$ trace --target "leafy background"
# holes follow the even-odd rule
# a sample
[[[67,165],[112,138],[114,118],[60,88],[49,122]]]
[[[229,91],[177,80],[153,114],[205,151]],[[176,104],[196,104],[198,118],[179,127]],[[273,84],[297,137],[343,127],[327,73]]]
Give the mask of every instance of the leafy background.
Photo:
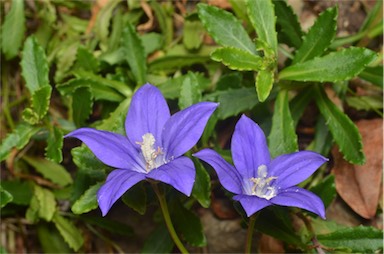
[[[186,1],[123,1],[109,0],[87,1],[2,1],[1,50],[2,54],[1,87],[1,221],[1,252],[62,252],[171,252],[175,249],[160,215],[153,193],[144,182],[128,191],[105,218],[101,217],[95,195],[110,169],[97,160],[87,147],[74,140],[63,140],[63,134],[83,126],[123,133],[123,122],[133,93],[142,83],[149,82],[159,87],[174,112],[197,102],[206,100],[220,102],[220,107],[210,121],[195,151],[212,146],[230,162],[229,142],[236,122],[242,113],[249,115],[266,131],[272,156],[304,149],[312,150],[331,158],[330,163],[301,185],[320,195],[327,207],[327,220],[323,221],[299,210],[276,207],[262,211],[257,221],[254,248],[264,252],[316,252],[320,245],[325,251],[364,252],[382,251],[382,82],[382,1],[243,1],[239,0],[198,2]],[[192,252],[242,252],[244,243],[246,219],[241,209],[220,186],[213,170],[194,159],[197,176],[191,200],[168,188],[168,197],[176,229]]]

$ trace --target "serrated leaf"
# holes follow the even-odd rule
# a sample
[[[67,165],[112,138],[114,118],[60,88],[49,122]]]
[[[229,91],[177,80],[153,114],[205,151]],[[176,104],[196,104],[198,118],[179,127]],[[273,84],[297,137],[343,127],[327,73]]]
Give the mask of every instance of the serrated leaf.
[[[303,33],[297,16],[292,9],[293,8],[284,1],[278,0],[274,0],[273,2],[277,19],[276,22],[278,26],[280,26],[281,30],[278,34],[279,38],[279,42],[283,42],[290,46],[297,48],[301,47]]]
[[[322,88],[318,86],[315,89],[316,96],[315,97],[317,105],[319,109],[325,120],[326,125],[328,126],[331,132],[334,139],[338,145],[340,150],[343,154],[345,159],[351,163],[361,165],[365,163],[365,158],[364,154],[362,150],[362,139],[360,134],[356,126],[347,115],[340,111],[337,107],[327,96],[325,92]]]
[[[34,37],[28,37],[24,44],[24,48],[22,54],[21,66],[22,68],[22,75],[25,80],[26,86],[29,90],[32,95],[34,92],[45,86],[49,86],[48,73],[48,64],[45,53],[43,48],[39,45]]]
[[[257,34],[259,39],[266,42],[270,47],[273,51],[276,56],[277,54],[277,34],[275,29],[276,19],[274,11],[274,7],[271,0],[256,0],[258,1],[251,0],[247,0],[247,8],[248,16]]]
[[[7,135],[2,141],[0,147],[0,161],[2,161],[6,159],[12,148],[22,149],[29,141],[32,136],[38,132],[41,129],[30,125],[21,123],[21,124],[17,125],[13,132]]]
[[[80,127],[84,126],[85,122],[88,118],[92,111],[93,101],[92,94],[89,89],[88,87],[81,87],[77,89],[76,89],[72,95],[72,100],[70,114],[73,121],[76,126],[76,127]]]
[[[3,208],[6,204],[10,203],[13,199],[13,198],[12,194],[7,191],[8,190],[3,189],[3,188],[0,184],[0,208]]]
[[[329,234],[317,235],[317,239],[322,245],[333,248],[340,249],[347,249],[354,253],[358,252],[367,253],[373,253],[378,251],[383,250],[383,232],[375,228],[371,227],[357,226],[359,227],[347,228],[338,230]]]
[[[146,82],[147,67],[146,62],[146,57],[143,45],[140,38],[136,32],[134,27],[128,23],[124,29],[122,35],[122,46],[124,50],[125,59],[130,67],[133,75],[137,84],[142,85]]]
[[[201,164],[198,160],[194,160],[194,161],[196,172],[195,182],[192,191],[192,195],[200,204],[202,206],[205,208],[209,208],[211,201],[210,197],[211,191],[211,184],[210,177],[208,173]]]
[[[127,192],[126,191],[122,197],[122,200],[126,205],[134,210],[140,214],[143,215],[145,214],[147,206],[147,194],[145,188],[142,183],[139,183],[130,188]]]
[[[99,62],[92,53],[88,51],[88,49],[82,46],[80,46],[77,50],[75,67],[77,68],[75,69],[81,69],[95,73],[98,71],[99,67]]]
[[[24,0],[13,0],[10,10],[6,16],[3,24],[1,28],[2,51],[4,54],[7,60],[11,59],[17,55],[23,39],[25,30],[25,23],[24,4]]]
[[[29,164],[33,167],[34,167],[36,171],[40,173],[46,178],[59,185],[63,187],[73,182],[71,175],[67,172],[65,168],[59,164],[42,158],[38,158],[34,157],[24,156],[23,159]]]
[[[183,43],[188,50],[194,50],[198,49],[201,45],[203,41],[204,35],[204,28],[202,24],[199,20],[191,19],[193,18],[186,17],[185,20],[183,30]]]
[[[55,126],[53,126],[51,131],[49,134],[47,141],[47,146],[45,150],[45,157],[50,160],[54,162],[59,163],[63,160],[62,156],[63,138],[63,134],[60,128],[58,128]]]
[[[184,109],[196,103],[201,101],[202,97],[197,77],[193,72],[189,72],[185,77],[182,83],[180,91],[179,102],[179,107],[180,109]]]
[[[262,70],[257,73],[256,80],[255,84],[258,98],[260,102],[261,102],[265,101],[268,97],[273,86],[274,80],[274,72],[269,70]]]
[[[107,46],[110,23],[113,13],[114,8],[121,2],[119,1],[106,1],[103,6],[100,10],[97,16],[96,22],[95,23],[95,27],[94,31],[98,39],[100,39],[100,45],[103,51]]]
[[[229,68],[233,70],[257,70],[255,71],[266,69],[263,62],[263,58],[257,55],[249,53],[250,52],[237,48],[227,47],[217,49],[211,53],[211,58],[215,61],[221,62]]]
[[[36,195],[33,195],[30,201],[28,209],[26,211],[25,217],[27,221],[31,223],[35,223],[38,222],[39,218],[39,213],[40,205]]]
[[[57,212],[53,216],[52,220],[54,223],[56,227],[67,243],[74,251],[78,251],[83,244],[84,242],[83,236],[76,226],[71,222],[73,221],[68,220],[63,217]]]
[[[315,23],[310,29],[306,35],[303,40],[302,46],[298,49],[292,62],[292,65],[310,60],[317,56],[321,56],[325,50],[329,47],[336,34],[337,24],[337,13],[338,15],[337,7],[329,8],[320,14]]]
[[[365,111],[382,109],[383,107],[383,97],[379,95],[375,95],[377,96],[354,96],[348,97],[347,96],[346,101],[349,106],[354,108],[358,110],[365,110]]]
[[[142,250],[141,253],[169,253],[173,250],[174,245],[173,241],[169,233],[165,224],[160,224],[149,236],[145,242]]]
[[[55,198],[53,194],[50,190],[41,187],[35,184],[34,189],[34,195],[37,199],[38,203],[38,216],[43,219],[47,221],[51,221],[56,210],[56,202]]]
[[[37,227],[37,234],[41,247],[45,254],[46,253],[70,253],[71,251],[69,247],[61,236],[57,229],[54,228],[53,225],[39,223]]]
[[[35,91],[32,95],[32,109],[36,114],[39,120],[41,120],[46,114],[49,108],[51,93],[52,89],[51,86],[45,86],[35,90]]]
[[[363,70],[359,75],[359,77],[370,82],[375,85],[381,88],[383,88],[384,81],[383,80],[383,66],[379,66],[381,65],[374,67],[368,67]]]
[[[256,54],[256,49],[252,41],[238,19],[237,19],[230,13],[222,9],[212,6],[205,4],[199,4],[197,5],[199,17],[210,35],[213,37],[216,42],[223,46],[228,47],[233,47],[245,50],[252,54]]]
[[[364,69],[366,65],[373,61],[377,57],[375,52],[365,48],[350,47],[337,52],[335,52],[301,63],[290,66],[282,70],[279,74],[279,79],[289,80],[306,81],[331,82],[346,80],[350,79],[359,74]]]
[[[36,125],[39,121],[39,117],[35,111],[31,108],[25,108],[22,113],[22,119],[27,123],[31,125]]]
[[[319,196],[323,202],[325,207],[327,208],[336,197],[337,195],[335,184],[335,179],[334,175],[329,175],[324,178],[324,179],[320,180],[322,181],[313,187],[309,190]]]
[[[97,208],[98,207],[97,196],[97,192],[100,188],[102,184],[103,183],[97,183],[89,188],[72,206],[71,209],[74,214],[79,214],[86,213]]]
[[[278,95],[276,99],[272,121],[272,126],[271,131],[268,137],[268,142],[271,155],[273,158],[280,155],[294,152],[298,150],[297,136],[295,130],[294,123],[289,109],[288,92],[287,90],[281,90]]]

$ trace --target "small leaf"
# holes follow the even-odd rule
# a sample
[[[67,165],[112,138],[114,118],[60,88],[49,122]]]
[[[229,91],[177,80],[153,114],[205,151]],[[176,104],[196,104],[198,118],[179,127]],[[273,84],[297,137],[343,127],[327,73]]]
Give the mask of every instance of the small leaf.
[[[3,208],[6,204],[10,203],[13,199],[13,198],[12,194],[7,191],[8,190],[3,189],[3,188],[0,184],[0,208]]]
[[[359,226],[357,227],[347,228],[336,231],[329,234],[321,235],[317,235],[317,240],[323,245],[327,247],[339,249],[347,249],[354,253],[358,252],[365,253],[372,253],[377,252],[383,249],[383,233],[382,231],[372,227]]]
[[[298,49],[292,62],[292,65],[310,60],[317,56],[321,56],[325,50],[329,47],[336,34],[337,24],[337,7],[332,7],[334,8],[329,8],[320,14],[315,23],[310,29],[305,37],[304,37],[302,46]]]
[[[193,50],[198,49],[201,45],[203,41],[204,35],[204,28],[202,24],[199,20],[194,18],[194,14],[190,16],[185,18],[184,26],[183,31],[183,43],[188,50]]]
[[[289,109],[288,94],[288,90],[281,90],[278,95],[275,103],[274,112],[272,120],[272,126],[271,131],[268,137],[268,141],[271,154],[273,158],[280,155],[294,152],[298,150],[297,136],[295,130],[294,123]]]
[[[51,94],[52,88],[51,86],[44,86],[35,91],[32,95],[32,109],[36,114],[39,120],[40,120],[45,116],[48,111],[49,107]]]
[[[54,225],[39,223],[37,227],[37,234],[41,247],[45,254],[46,253],[71,253],[71,251],[69,247],[61,236],[57,229],[52,226]]]
[[[43,219],[47,221],[51,221],[56,210],[56,203],[55,198],[53,194],[50,190],[41,187],[35,184],[34,189],[34,195],[37,199],[38,203],[38,216]]]
[[[86,213],[97,208],[98,207],[97,196],[97,192],[100,188],[102,184],[103,183],[97,183],[89,188],[72,206],[71,209],[74,214],[81,214]]]
[[[368,49],[364,48],[351,47],[337,52],[335,52],[301,63],[290,66],[282,70],[279,74],[280,79],[288,80],[307,81],[331,82],[346,80],[350,79],[356,76],[364,69],[366,65],[373,61],[376,57],[376,53]]]
[[[11,194],[13,198],[12,203],[19,205],[25,205],[23,206],[29,205],[33,194],[33,190],[28,182],[22,182],[13,180],[11,181],[6,181],[2,180],[1,182],[1,186],[3,189]]]
[[[215,61],[221,62],[229,68],[233,70],[261,70],[265,69],[264,65],[263,58],[257,55],[249,53],[250,52],[237,48],[227,47],[217,49],[211,53],[211,58]]]
[[[170,45],[174,37],[174,33],[173,24],[174,26],[173,19],[173,11],[171,11],[171,8],[167,8],[167,4],[160,4],[159,2],[155,1],[150,1],[149,3],[153,10],[159,25],[161,31],[165,39],[165,43],[166,45]]]
[[[173,250],[174,245],[173,241],[169,233],[165,224],[161,224],[152,232],[146,240],[144,244],[144,246],[141,252],[142,253],[169,253]]]
[[[309,190],[319,196],[323,202],[325,207],[327,208],[336,197],[337,195],[335,184],[335,179],[334,175],[329,175],[324,178],[324,179],[320,180],[322,181],[313,187]]]
[[[71,111],[70,112],[71,117],[76,127],[80,127],[84,126],[85,122],[88,118],[92,111],[93,102],[92,93],[90,92],[88,87],[81,87],[77,89],[76,89],[72,95]]]
[[[22,149],[29,141],[32,136],[38,132],[41,129],[30,125],[21,123],[21,124],[17,125],[13,132],[7,135],[5,139],[3,139],[1,144],[0,147],[0,161],[2,161],[6,159],[12,148]]]
[[[39,45],[34,37],[28,37],[25,42],[23,51],[22,56],[21,64],[22,70],[22,76],[25,78],[26,86],[29,90],[32,95],[34,92],[45,86],[49,86],[48,73],[48,64],[45,53],[43,48]]]
[[[52,220],[60,233],[69,246],[75,251],[78,251],[83,244],[84,240],[81,233],[77,227],[71,222],[73,221],[68,220],[63,217],[57,212],[53,216]]]
[[[370,96],[351,96],[346,98],[346,101],[349,106],[354,108],[358,110],[363,110],[367,111],[374,110],[378,110],[383,108],[383,97],[380,95],[374,95]]]
[[[277,55],[277,34],[275,28],[276,19],[274,11],[274,7],[271,0],[260,0],[256,1],[252,0],[247,0],[247,9],[249,18],[257,34],[259,39],[266,42],[272,49],[275,55]]]
[[[202,97],[197,77],[193,72],[189,72],[185,77],[182,83],[181,89],[180,90],[179,103],[179,107],[180,109],[184,109],[196,103],[201,101]]]
[[[162,35],[158,33],[150,32],[151,33],[146,33],[140,36],[144,49],[146,57],[147,56],[152,53],[156,51],[156,50],[160,50],[163,46],[164,42],[163,36]]]
[[[210,177],[208,173],[201,164],[198,160],[194,160],[194,162],[196,170],[196,176],[195,181],[192,192],[192,196],[197,199],[201,206],[205,208],[209,208],[211,201],[210,197],[211,191],[211,184]]]
[[[31,125],[37,125],[35,124],[39,123],[39,117],[35,111],[31,108],[25,108],[22,113],[22,119],[26,122]]]
[[[13,0],[12,3],[11,8],[5,17],[3,25],[1,28],[2,48],[3,53],[4,53],[7,60],[11,59],[17,55],[22,42],[24,36],[25,26],[24,1],[25,0]]]
[[[316,103],[328,126],[331,132],[334,139],[338,145],[341,152],[344,154],[344,158],[348,161],[352,163],[361,165],[365,163],[365,158],[364,154],[362,150],[362,139],[360,134],[355,124],[351,121],[349,117],[339,110],[336,105],[331,102],[321,87],[316,87],[315,91],[316,93],[315,100],[316,98]]]
[[[130,188],[122,197],[122,200],[126,205],[134,210],[140,214],[143,215],[145,214],[147,206],[147,194],[144,185],[141,183],[139,183]]]
[[[99,67],[99,63],[98,61],[92,53],[86,48],[82,46],[80,46],[77,50],[75,68],[77,69],[81,69],[95,73],[98,71]]]
[[[127,62],[131,69],[133,75],[137,84],[142,85],[146,82],[146,71],[147,73],[146,58],[145,52],[140,38],[136,32],[134,27],[128,23],[126,27],[124,28],[122,36],[122,44],[124,51],[125,58]]]
[[[381,88],[383,88],[384,81],[383,80],[383,66],[378,66],[374,67],[368,67],[363,70],[359,75],[359,77],[370,82],[375,85]]]
[[[166,56],[157,58],[149,64],[149,71],[151,72],[162,71],[175,71],[180,69],[183,67],[188,66],[199,63],[203,63],[209,61],[209,56],[193,55],[170,55]]]
[[[34,157],[24,156],[23,159],[25,159],[28,163],[29,164],[35,168],[35,170],[42,174],[44,177],[59,185],[63,187],[73,182],[71,175],[67,172],[65,168],[59,164],[56,163],[42,158],[38,158]]]
[[[48,145],[47,145],[45,154],[46,158],[54,162],[59,163],[62,161],[62,155],[63,139],[63,135],[62,130],[53,125],[52,130],[49,134],[47,141]]]
[[[266,70],[262,70],[257,73],[256,81],[255,84],[258,98],[260,102],[261,102],[265,101],[268,97],[273,86],[274,80],[274,72],[272,71]]]
[[[33,195],[30,201],[30,203],[25,215],[26,220],[31,223],[35,223],[38,222],[39,218],[39,213],[40,205],[36,195]]]
[[[213,37],[216,42],[225,47],[233,47],[241,49],[247,51],[252,54],[256,54],[256,49],[252,41],[238,19],[237,19],[230,13],[222,9],[212,6],[205,4],[199,4],[197,5],[199,17],[210,35]]]

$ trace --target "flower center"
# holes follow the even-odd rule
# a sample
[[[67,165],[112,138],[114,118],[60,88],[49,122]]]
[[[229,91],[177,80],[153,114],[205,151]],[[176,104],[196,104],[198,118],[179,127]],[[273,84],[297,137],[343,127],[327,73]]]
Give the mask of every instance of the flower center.
[[[157,147],[157,149],[154,148],[155,143],[156,141],[152,133],[147,133],[142,136],[143,141],[141,142],[135,142],[141,146],[141,152],[144,158],[146,165],[146,171],[148,172],[155,168],[156,168],[166,163],[164,160],[164,154],[161,147]]]
[[[269,200],[277,195],[277,190],[275,186],[271,186],[271,182],[276,179],[278,178],[276,177],[268,177],[267,179],[267,169],[266,165],[262,165],[258,167],[258,172],[257,170],[258,176],[255,178],[253,177],[249,180],[253,182],[252,190],[251,188],[252,193],[251,194],[259,197],[262,198]]]

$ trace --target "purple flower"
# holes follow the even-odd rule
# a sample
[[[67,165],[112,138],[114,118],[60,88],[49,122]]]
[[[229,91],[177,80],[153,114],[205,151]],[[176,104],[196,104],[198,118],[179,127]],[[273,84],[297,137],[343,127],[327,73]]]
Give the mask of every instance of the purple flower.
[[[265,136],[263,132],[257,124],[247,117],[243,115],[236,125],[232,140],[231,146],[232,156],[235,167],[226,162],[219,154],[210,149],[205,149],[193,155],[204,161],[212,166],[215,170],[221,183],[227,190],[236,194],[233,199],[240,202],[249,217],[258,211],[266,207],[271,205],[292,206],[302,208],[315,213],[325,219],[325,209],[322,200],[314,194],[304,189],[294,186],[306,179],[328,159],[314,152],[308,151],[302,151],[279,156],[272,160],[269,153]]]
[[[126,136],[106,131],[97,130],[89,128],[81,128],[70,133],[65,137],[74,137],[80,139],[90,148],[97,158],[107,165],[116,168],[109,174],[105,183],[97,193],[99,206],[104,217],[107,214],[113,204],[131,187],[142,180],[151,179],[163,182],[171,185],[178,190],[188,196],[190,196],[195,179],[195,170],[193,162],[189,158],[182,155],[194,146],[200,138],[204,130],[206,123],[218,104],[209,102],[202,102],[191,106],[171,116],[166,101],[159,90],[150,84],[146,84],[136,91],[132,99],[125,123]]]

